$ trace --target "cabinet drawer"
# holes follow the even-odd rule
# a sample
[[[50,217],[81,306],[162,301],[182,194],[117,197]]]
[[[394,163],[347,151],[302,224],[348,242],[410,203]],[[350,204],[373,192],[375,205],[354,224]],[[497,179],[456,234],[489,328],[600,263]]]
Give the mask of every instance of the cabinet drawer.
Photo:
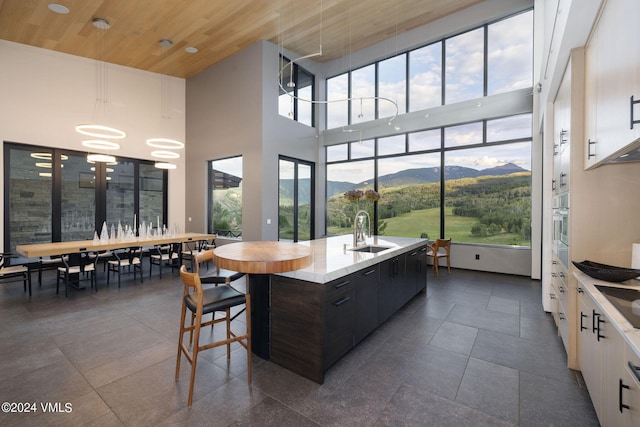
[[[335,296],[342,293],[353,289],[353,284],[355,277],[354,277],[357,273],[329,282],[325,284],[325,299],[326,301],[334,299]]]

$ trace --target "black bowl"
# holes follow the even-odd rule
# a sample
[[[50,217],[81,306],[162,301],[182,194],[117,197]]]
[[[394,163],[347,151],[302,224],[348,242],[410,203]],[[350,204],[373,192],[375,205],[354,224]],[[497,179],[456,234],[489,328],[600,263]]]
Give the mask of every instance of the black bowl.
[[[586,260],[582,262],[578,262],[572,261],[575,266],[580,270],[591,277],[597,279],[612,282],[621,282],[635,278],[640,276],[640,270],[613,266]]]

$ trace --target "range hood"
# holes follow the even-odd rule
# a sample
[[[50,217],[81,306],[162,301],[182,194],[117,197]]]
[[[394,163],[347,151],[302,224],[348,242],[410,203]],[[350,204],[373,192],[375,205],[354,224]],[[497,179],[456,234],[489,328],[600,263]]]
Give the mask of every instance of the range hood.
[[[629,144],[625,146],[603,159],[594,166],[598,166],[608,164],[628,163],[633,162],[640,162],[640,137]]]

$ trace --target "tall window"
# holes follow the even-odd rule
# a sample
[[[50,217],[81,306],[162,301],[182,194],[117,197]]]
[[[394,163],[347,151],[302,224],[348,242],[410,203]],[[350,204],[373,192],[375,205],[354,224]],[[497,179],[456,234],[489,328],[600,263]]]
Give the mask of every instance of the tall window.
[[[327,184],[326,188],[327,196],[327,235],[334,235],[349,234],[353,232],[353,220],[358,210],[368,208],[372,221],[374,217],[372,214],[373,210],[371,206],[365,206],[363,202],[352,202],[343,197],[344,192],[354,189],[359,189],[363,190],[374,189],[374,181],[375,175],[374,160],[362,160],[360,161],[346,162],[331,164],[327,164]]]
[[[409,111],[417,111],[442,105],[442,43],[435,43],[409,52]]]
[[[208,207],[208,232],[227,237],[242,237],[242,170],[243,164],[241,156],[209,161],[209,169],[208,190],[209,196]]]
[[[520,54],[524,52],[533,52],[533,13],[524,13],[495,23],[488,26],[488,53],[487,64],[488,86],[487,95],[491,95],[528,87],[532,86],[533,74],[533,56]]]
[[[449,104],[482,97],[484,93],[484,27],[450,38],[445,41],[445,103]]]
[[[358,208],[369,209],[377,234],[408,237],[451,237],[457,242],[503,245],[529,246],[531,237],[531,113],[513,116],[369,140],[378,149],[369,150],[362,143],[354,142],[327,147],[327,234],[351,234],[353,216]],[[354,190],[376,189],[381,195],[375,206],[362,206],[343,198],[344,192]]]
[[[279,207],[278,220],[279,240],[294,242],[313,239],[314,235],[314,167],[313,163],[281,156],[279,160]]]
[[[61,162],[61,237],[60,241],[67,241],[82,240],[92,236],[95,229],[95,223],[96,177],[95,164],[88,163],[85,155],[68,153],[59,155]]]
[[[351,111],[351,123],[356,123],[373,120],[375,119],[375,67],[373,64],[354,71],[351,74],[352,97],[356,98]]]
[[[344,101],[349,97],[349,74],[343,74],[326,80],[327,89],[327,129],[343,126],[349,124],[349,103]]]
[[[451,104],[524,88],[532,87],[533,71],[533,11],[530,10],[441,40],[430,44],[327,79],[327,129],[391,116],[396,113],[393,104],[383,99],[389,99],[397,103],[399,114],[418,111],[447,104]],[[373,104],[363,98],[375,93],[379,97],[375,114]]]
[[[5,204],[4,252],[14,252],[17,245],[25,244],[92,239],[95,231],[100,232],[105,220],[109,229],[119,224],[133,226],[134,214],[139,214],[141,210],[155,219],[167,220],[167,172],[155,168],[151,162],[142,160],[119,158],[116,164],[92,163],[87,162],[86,153],[18,144],[4,143]],[[136,186],[136,176],[142,182]],[[138,215],[140,225],[143,218]]]
[[[52,241],[53,215],[53,151],[45,148],[10,145],[5,143],[4,157],[5,189],[5,210],[4,251],[15,253],[15,247],[20,244],[43,243]]]
[[[314,75],[310,73],[296,63],[290,64],[289,60],[281,55],[280,58],[281,80],[281,87],[279,91],[279,114],[309,126],[313,126],[313,114],[314,110],[313,106],[314,86]]]
[[[380,99],[378,105],[379,112],[378,117],[383,118],[390,117],[395,115],[397,106],[397,113],[402,114],[406,112],[406,69],[407,55],[403,54],[378,62],[378,96],[385,99]],[[397,105],[395,106],[390,102],[384,100],[386,99],[393,101]]]

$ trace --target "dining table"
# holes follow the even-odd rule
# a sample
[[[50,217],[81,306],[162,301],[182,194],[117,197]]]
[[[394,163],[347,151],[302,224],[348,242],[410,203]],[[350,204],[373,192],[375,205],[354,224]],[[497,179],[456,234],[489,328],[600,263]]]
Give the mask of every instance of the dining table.
[[[63,256],[68,255],[96,253],[133,247],[147,247],[171,244],[204,241],[212,241],[217,237],[216,234],[194,233],[169,234],[143,237],[138,236],[131,238],[100,240],[84,240],[40,243],[17,245],[16,250],[17,253],[27,258],[41,258],[47,256]],[[178,255],[179,264],[182,264],[182,250]],[[74,282],[78,280],[74,277]]]
[[[277,241],[248,241],[222,245],[214,248],[214,262],[219,268],[247,274],[247,290],[251,296],[251,313],[252,349],[253,353],[268,361],[270,352],[270,310],[271,274],[288,272],[308,267],[313,261],[313,253],[310,247],[296,243]]]
[[[109,239],[105,241],[84,240],[72,241],[43,243],[16,245],[16,252],[28,258],[37,258],[45,256],[57,256],[75,253],[97,252],[127,248],[137,246],[152,246],[195,241],[209,241],[216,238],[216,234],[190,233],[182,233],[180,234],[173,234],[161,235],[150,237],[139,237],[119,239]]]

